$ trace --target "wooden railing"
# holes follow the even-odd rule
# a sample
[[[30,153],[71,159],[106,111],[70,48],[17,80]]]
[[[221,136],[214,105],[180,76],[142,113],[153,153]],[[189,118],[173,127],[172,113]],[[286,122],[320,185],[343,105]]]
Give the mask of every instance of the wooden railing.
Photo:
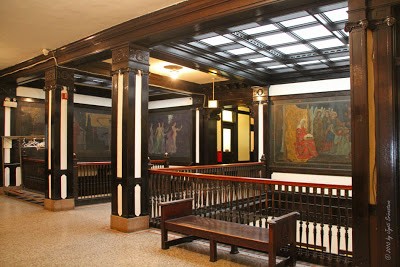
[[[82,205],[105,202],[111,201],[111,183],[112,179],[111,166],[111,161],[105,162],[77,162],[77,173],[75,176],[76,181],[74,182],[75,188],[74,190],[75,194],[75,205]],[[168,160],[150,160],[148,165],[152,168],[168,168]]]
[[[111,201],[111,161],[101,162],[75,162],[74,169],[74,190],[75,204],[80,205]],[[47,172],[45,160],[39,159],[34,159],[23,157],[22,162],[22,182],[25,189],[31,190],[45,194]],[[166,168],[169,166],[167,158],[162,160],[150,160],[149,165],[152,168]]]
[[[75,175],[74,192],[76,205],[82,205],[102,202],[106,202],[111,201],[111,181],[112,177],[111,172],[111,162],[77,162],[77,175]]]
[[[47,171],[46,167],[45,160],[41,159],[35,159],[23,157],[21,167],[22,165],[22,185],[24,189],[31,190],[37,192],[44,193],[46,189],[46,183]]]
[[[229,172],[237,173],[236,168],[245,167],[250,169],[252,165],[257,170],[258,164],[233,164],[229,166],[218,165],[164,170],[150,170],[149,183],[149,193],[150,197],[149,208],[152,225],[158,227],[160,212],[158,204],[166,201],[185,198],[194,198],[194,211],[197,215],[262,227],[266,227],[266,220],[293,211],[300,211],[297,230],[298,257],[309,262],[314,262],[326,265],[347,265],[352,263],[352,244],[351,240],[352,210],[352,186],[343,186],[323,184],[275,181],[268,179],[205,174],[222,172],[229,167]],[[222,170],[217,170],[219,166]]]

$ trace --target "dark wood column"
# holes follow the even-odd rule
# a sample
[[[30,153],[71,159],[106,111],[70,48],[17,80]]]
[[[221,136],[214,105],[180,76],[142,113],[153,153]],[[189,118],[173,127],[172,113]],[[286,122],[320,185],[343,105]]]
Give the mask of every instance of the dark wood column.
[[[354,266],[397,266],[399,261],[399,172],[399,120],[398,85],[394,75],[396,70],[394,53],[396,46],[395,38],[396,32],[394,6],[400,4],[400,1],[371,1],[349,0],[349,22],[345,28],[350,32],[351,84],[352,112],[352,165],[353,187],[353,240]]]
[[[375,100],[376,122],[375,132],[376,138],[376,194],[377,242],[374,247],[377,248],[377,266],[399,266],[400,262],[399,231],[399,192],[399,142],[398,138],[399,134],[399,128],[398,97],[399,92],[395,74],[396,68],[395,50],[396,46],[395,37],[399,32],[395,22],[400,20],[400,17],[395,18],[393,7],[394,3],[382,6],[375,3],[370,8],[370,27],[373,33],[373,43],[374,93]],[[397,0],[397,5],[400,4]]]
[[[66,69],[57,67],[53,67],[45,72],[45,88],[46,96],[45,103],[46,109],[45,113],[46,131],[46,142],[47,152],[45,158],[48,171],[46,181],[45,208],[54,211],[72,209],[74,208],[73,181],[73,137],[74,77],[73,71]]]
[[[221,108],[201,108],[200,111],[201,116],[200,121],[200,127],[201,131],[200,140],[200,164],[208,165],[217,164],[217,120],[221,120],[220,119]]]
[[[147,123],[148,119],[148,98],[149,52],[141,48],[128,44],[112,50],[112,79],[113,83],[112,94],[112,142],[111,140],[113,182],[112,187],[112,205],[111,228],[126,232],[130,232],[147,228],[149,227],[147,185],[147,171],[148,143],[147,139],[148,131]]]

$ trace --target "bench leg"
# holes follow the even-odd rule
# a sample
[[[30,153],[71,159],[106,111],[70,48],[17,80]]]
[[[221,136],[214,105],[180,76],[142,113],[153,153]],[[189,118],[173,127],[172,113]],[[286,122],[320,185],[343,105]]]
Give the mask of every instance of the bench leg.
[[[238,254],[239,252],[238,247],[235,245],[231,245],[231,249],[230,254]]]
[[[296,266],[296,262],[297,252],[296,243],[294,242],[295,243],[291,243],[290,246],[289,250],[290,254],[291,266]]]
[[[215,240],[210,240],[210,261],[213,262],[217,261],[217,242],[213,241]]]
[[[275,267],[276,265],[276,251],[272,251],[268,253],[268,267]]]
[[[168,230],[164,229],[161,229],[161,245],[163,250],[164,248],[164,250],[169,248],[168,244],[167,246],[168,236]]]

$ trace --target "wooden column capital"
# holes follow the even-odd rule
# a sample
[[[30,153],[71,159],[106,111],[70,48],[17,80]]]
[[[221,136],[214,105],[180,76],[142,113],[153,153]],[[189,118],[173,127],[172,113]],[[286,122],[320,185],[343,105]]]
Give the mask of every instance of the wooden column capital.
[[[135,71],[139,70],[148,74],[149,70],[149,61],[150,55],[148,50],[144,48],[131,44],[128,44],[112,49],[112,72],[123,70],[127,71],[131,70],[135,70]]]

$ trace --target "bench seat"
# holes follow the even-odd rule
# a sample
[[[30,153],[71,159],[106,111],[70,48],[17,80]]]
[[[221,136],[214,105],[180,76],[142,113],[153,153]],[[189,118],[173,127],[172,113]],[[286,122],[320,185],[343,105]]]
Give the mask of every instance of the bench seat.
[[[290,257],[280,264],[295,263],[295,237],[297,212],[290,213],[274,219],[273,221],[269,223],[269,228],[256,227],[247,225],[229,222],[203,217],[192,215],[192,199],[187,199],[183,200],[173,201],[160,204],[161,208],[162,249],[167,249],[171,246],[190,241],[199,238],[210,240],[210,261],[217,261],[217,243],[222,243],[232,245],[232,249],[231,253],[237,251],[237,247],[242,247],[269,253],[269,266],[276,266],[276,252],[283,246],[290,245]],[[186,237],[168,240],[168,230],[186,235]]]

